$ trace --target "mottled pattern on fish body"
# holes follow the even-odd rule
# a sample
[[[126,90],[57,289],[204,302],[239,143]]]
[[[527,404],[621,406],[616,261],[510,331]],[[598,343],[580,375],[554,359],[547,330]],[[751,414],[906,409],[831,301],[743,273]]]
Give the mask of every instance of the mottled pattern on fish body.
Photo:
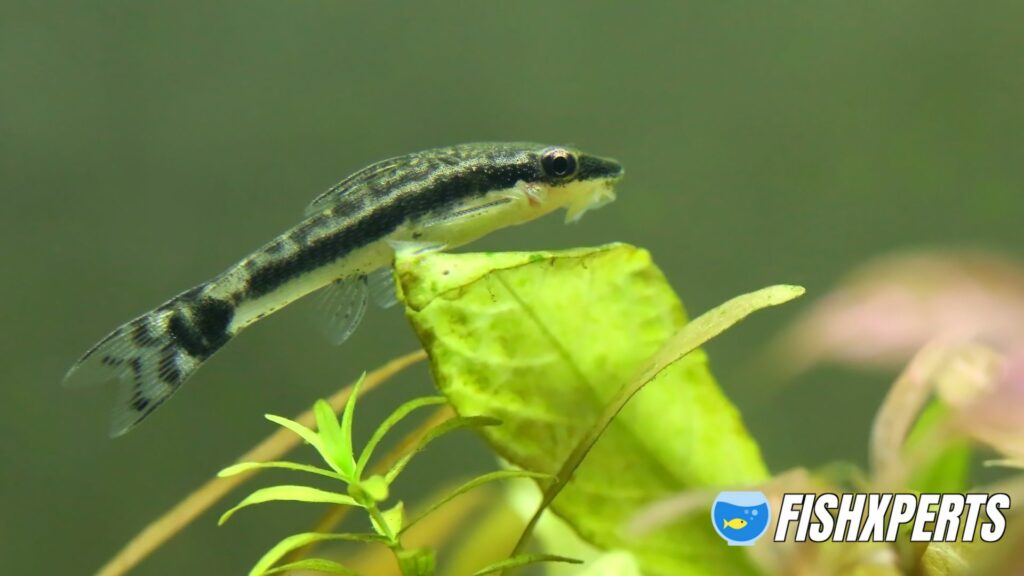
[[[164,402],[197,368],[243,328],[316,289],[334,285],[346,289],[336,304],[354,310],[352,317],[338,314],[347,324],[336,340],[343,340],[361,316],[360,305],[365,305],[367,275],[379,274],[393,262],[395,250],[430,250],[463,245],[497,229],[531,220],[560,208],[567,208],[567,222],[614,198],[612,187],[623,173],[618,163],[567,148],[525,143],[488,143],[459,145],[411,154],[374,163],[335,185],[312,202],[303,221],[208,282],[183,293],[150,312],[119,327],[87,352],[67,374],[67,382],[85,384],[117,378],[123,382],[111,429],[113,436],[127,431]]]

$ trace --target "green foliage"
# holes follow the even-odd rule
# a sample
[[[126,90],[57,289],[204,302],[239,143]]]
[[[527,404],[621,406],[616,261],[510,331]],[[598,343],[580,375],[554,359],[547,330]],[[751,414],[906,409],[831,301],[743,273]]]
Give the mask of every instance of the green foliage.
[[[525,469],[559,475],[561,493],[551,506],[587,540],[603,549],[624,548],[636,553],[646,572],[654,574],[743,574],[752,570],[742,550],[722,546],[703,513],[639,540],[627,541],[618,530],[639,506],[686,488],[751,484],[767,479],[767,471],[755,442],[747,433],[736,410],[715,383],[699,345],[758,308],[784,302],[803,292],[798,287],[777,287],[733,300],[688,325],[683,307],[647,252],[622,244],[552,253],[436,254],[395,262],[410,320],[429,353],[437,384],[461,414],[483,414],[501,419],[504,425],[482,431],[494,449],[510,462]],[[650,380],[652,384],[625,406],[625,402]]]
[[[344,482],[345,493],[300,486],[277,486],[258,490],[223,515],[222,523],[240,508],[264,502],[285,500],[349,505],[366,511],[374,534],[301,534],[287,538],[264,555],[250,573],[256,575],[299,569],[350,575],[353,571],[333,561],[313,559],[280,565],[287,553],[317,542],[343,540],[382,543],[392,550],[403,575],[428,576],[436,571],[435,551],[403,548],[400,535],[451,499],[490,481],[530,477],[546,491],[542,511],[548,504],[586,540],[608,553],[603,561],[635,574],[747,574],[755,572],[743,551],[722,545],[702,513],[635,540],[624,537],[619,530],[639,507],[683,489],[754,484],[769,477],[757,445],[747,433],[737,411],[716,384],[698,347],[757,309],[786,302],[802,293],[800,287],[775,287],[737,298],[689,323],[680,302],[646,252],[623,244],[598,248],[538,253],[401,255],[395,265],[406,313],[429,354],[437,385],[445,396],[414,399],[398,407],[374,432],[360,454],[353,449],[352,428],[357,394],[353,393],[338,420],[325,400],[315,403],[317,432],[275,415],[266,418],[298,434],[318,452],[328,468],[288,462],[242,463],[223,470],[223,476],[261,468],[288,469]],[[438,437],[464,427],[479,429],[497,453],[517,467],[473,478],[410,520],[401,501],[388,505],[392,485],[413,456]],[[459,416],[435,426],[381,475],[367,475],[368,464],[387,432],[415,410],[451,402]],[[552,554],[520,554],[518,549],[512,556],[481,569],[475,574],[492,574],[539,562],[576,563],[580,561]]]
[[[549,554],[522,554],[492,564],[474,572],[473,576],[482,576],[499,573],[507,569],[545,562],[558,562],[572,564],[582,564],[580,560]]]
[[[310,533],[293,535],[283,540],[266,553],[250,571],[250,576],[281,573],[291,570],[306,570],[334,574],[355,575],[354,571],[334,561],[323,559],[306,559],[282,565],[277,565],[288,553],[311,544],[327,541],[357,541],[384,544],[392,550],[404,576],[433,576],[435,569],[435,552],[428,549],[404,549],[399,539],[400,533],[454,497],[485,483],[506,478],[535,477],[544,475],[523,471],[501,471],[483,475],[468,482],[429,508],[426,513],[407,523],[403,503],[399,501],[383,511],[379,506],[390,498],[390,487],[412,457],[436,438],[460,428],[490,426],[498,423],[494,419],[482,417],[452,418],[430,429],[415,446],[383,475],[365,476],[366,468],[373,451],[392,428],[417,408],[445,403],[442,397],[419,398],[403,404],[377,428],[359,457],[353,452],[352,425],[359,386],[357,382],[339,421],[327,401],[318,400],[314,406],[318,431],[313,431],[293,421],[268,414],[268,419],[294,432],[313,446],[333,471],[314,466],[292,462],[240,463],[222,470],[218,476],[229,476],[256,469],[284,469],[303,472],[339,481],[347,485],[347,495],[300,485],[281,485],[256,490],[222,515],[218,523],[223,524],[238,510],[252,505],[275,501],[306,502],[350,506],[365,509],[375,534],[340,533],[336,534]]]
[[[917,492],[926,493],[962,492],[968,489],[971,458],[971,444],[963,438],[944,443],[940,451],[913,471],[913,475],[907,483],[907,487]],[[930,435],[940,433],[951,410],[941,402],[933,401],[921,413],[905,442],[905,449],[909,451],[928,440]]]
[[[291,552],[312,544],[329,541],[355,541],[371,543],[387,543],[386,539],[378,534],[361,534],[349,533],[335,534],[313,533],[303,533],[287,537],[269,550],[256,564],[250,572],[251,575],[266,574],[271,570],[274,565]]]
[[[219,524],[223,524],[238,510],[248,506],[275,501],[290,501],[346,505],[353,506],[361,506],[361,503],[349,496],[304,486],[288,485],[283,485],[260,489],[254,492],[244,499],[237,505],[226,512],[220,517]]]

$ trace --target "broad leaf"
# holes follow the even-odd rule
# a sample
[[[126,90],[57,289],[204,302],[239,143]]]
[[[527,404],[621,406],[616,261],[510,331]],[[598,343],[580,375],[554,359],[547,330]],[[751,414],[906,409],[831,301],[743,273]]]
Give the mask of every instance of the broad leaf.
[[[642,506],[680,491],[699,487],[750,485],[769,477],[757,446],[744,427],[739,414],[715,383],[702,352],[685,353],[759,307],[780,303],[803,292],[797,287],[779,287],[737,299],[702,319],[700,330],[680,331],[687,321],[682,305],[647,252],[624,244],[551,253],[443,254],[398,258],[396,266],[407,314],[429,355],[437,384],[460,414],[498,417],[504,425],[485,429],[484,436],[502,456],[521,468],[554,475],[601,418],[611,401],[656,360],[653,381],[625,406],[596,443],[552,506],[583,538],[603,549],[630,549],[647,574],[746,574],[753,570],[742,550],[724,545],[703,512],[636,540],[625,540],[618,528]]]

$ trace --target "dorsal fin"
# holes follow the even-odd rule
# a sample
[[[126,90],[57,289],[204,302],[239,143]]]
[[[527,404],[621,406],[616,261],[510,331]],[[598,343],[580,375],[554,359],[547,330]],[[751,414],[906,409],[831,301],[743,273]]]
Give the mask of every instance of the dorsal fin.
[[[305,209],[305,216],[310,216],[316,213],[341,203],[345,196],[363,187],[369,182],[377,178],[384,173],[401,165],[404,157],[394,157],[374,163],[344,179],[315,198]]]

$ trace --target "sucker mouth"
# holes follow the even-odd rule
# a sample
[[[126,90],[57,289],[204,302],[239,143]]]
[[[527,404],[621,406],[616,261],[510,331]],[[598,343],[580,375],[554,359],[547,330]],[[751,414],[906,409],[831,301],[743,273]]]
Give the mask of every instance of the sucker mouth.
[[[597,209],[610,203],[616,199],[616,194],[612,185],[618,180],[618,176],[614,178],[606,180],[599,184],[594,186],[593,190],[590,194],[586,195],[571,203],[567,207],[565,219],[565,223],[572,223],[576,222],[588,211]]]

